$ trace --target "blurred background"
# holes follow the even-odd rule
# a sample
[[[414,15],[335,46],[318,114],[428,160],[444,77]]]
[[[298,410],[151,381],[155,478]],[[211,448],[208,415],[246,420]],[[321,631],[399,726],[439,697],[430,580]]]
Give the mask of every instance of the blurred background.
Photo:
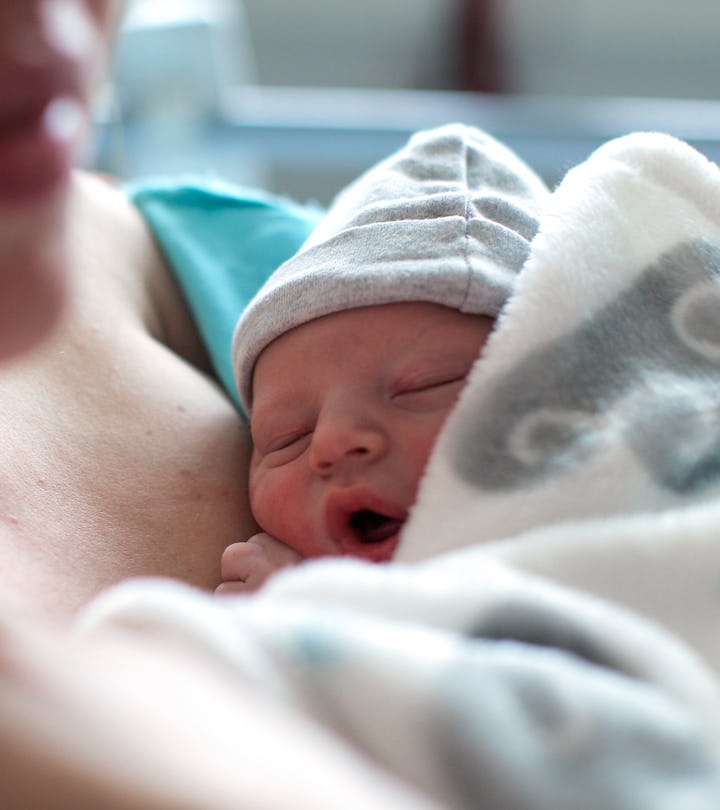
[[[112,81],[97,99],[97,144],[87,163],[124,181],[150,175],[189,173],[217,176],[324,204],[351,178],[398,146],[415,130],[456,120],[481,126],[510,145],[552,184],[606,139],[634,130],[664,130],[690,141],[713,159],[720,158],[720,47],[720,3],[714,0],[492,0],[130,0],[116,53]]]

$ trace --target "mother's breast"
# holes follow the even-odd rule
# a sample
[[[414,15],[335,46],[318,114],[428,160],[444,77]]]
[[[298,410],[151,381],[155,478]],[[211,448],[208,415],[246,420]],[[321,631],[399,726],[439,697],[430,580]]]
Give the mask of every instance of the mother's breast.
[[[226,545],[253,532],[247,498],[247,472],[250,444],[244,423],[214,383],[141,331],[115,324],[117,328],[88,335],[67,336],[22,365],[0,370],[0,571],[6,571],[2,581],[31,599],[72,609],[100,587],[131,575],[172,575],[206,588],[218,582],[220,554]]]

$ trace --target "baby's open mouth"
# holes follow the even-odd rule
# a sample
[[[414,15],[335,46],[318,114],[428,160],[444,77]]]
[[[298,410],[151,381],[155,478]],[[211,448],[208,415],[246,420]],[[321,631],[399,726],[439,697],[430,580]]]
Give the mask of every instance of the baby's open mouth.
[[[360,542],[367,544],[383,542],[399,532],[403,524],[401,520],[387,516],[369,509],[364,509],[352,513],[350,517],[350,526]]]
[[[341,555],[356,556],[373,562],[383,562],[391,559],[398,544],[401,531],[407,519],[407,512],[397,501],[377,495],[370,487],[359,485],[346,488],[334,488],[325,499],[325,522],[327,533]]]

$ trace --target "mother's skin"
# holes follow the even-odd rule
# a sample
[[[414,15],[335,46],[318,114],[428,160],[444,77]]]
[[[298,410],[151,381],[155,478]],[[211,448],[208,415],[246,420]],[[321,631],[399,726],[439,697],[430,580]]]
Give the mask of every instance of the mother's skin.
[[[69,97],[86,109],[92,81],[100,66],[113,3],[109,0],[1,0],[0,11],[0,355],[0,565],[0,601],[58,618],[66,618],[101,588],[131,575],[168,575],[210,589],[218,584],[221,552],[231,542],[256,530],[246,500],[249,444],[244,424],[211,376],[207,356],[179,290],[137,211],[104,182],[72,172],[61,149],[47,157],[41,142],[28,166],[41,167],[25,184],[9,183],[11,154],[1,142],[18,115],[18,101],[2,91],[9,75],[13,87],[38,87],[38,98]],[[84,18],[93,39],[77,54],[47,33],[46,9],[61,6]],[[43,46],[34,62],[18,50],[18,43],[34,36]],[[44,334],[60,310],[62,314],[48,337]],[[66,151],[71,159],[75,142]]]
[[[70,299],[64,317],[54,334],[22,359],[0,367],[0,568],[4,594],[54,615],[72,612],[102,587],[134,574],[171,575],[209,589],[218,585],[221,552],[231,542],[254,532],[246,497],[249,444],[245,428],[229,401],[207,374],[208,361],[181,296],[137,213],[116,193],[97,181],[77,176],[73,182],[70,210]]]

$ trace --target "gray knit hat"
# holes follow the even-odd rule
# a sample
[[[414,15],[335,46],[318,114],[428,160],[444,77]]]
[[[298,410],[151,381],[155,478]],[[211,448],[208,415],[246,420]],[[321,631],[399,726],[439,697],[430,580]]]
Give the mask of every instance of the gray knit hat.
[[[325,218],[296,255],[279,267],[255,296],[238,322],[233,339],[232,362],[241,399],[249,413],[252,396],[252,375],[257,358],[268,344],[290,329],[322,316],[355,307],[397,302],[434,302],[469,314],[497,315],[510,295],[516,275],[525,262],[548,191],[541,179],[511,151],[483,132],[468,126],[453,124],[415,134],[404,147],[363,174],[338,195]]]

